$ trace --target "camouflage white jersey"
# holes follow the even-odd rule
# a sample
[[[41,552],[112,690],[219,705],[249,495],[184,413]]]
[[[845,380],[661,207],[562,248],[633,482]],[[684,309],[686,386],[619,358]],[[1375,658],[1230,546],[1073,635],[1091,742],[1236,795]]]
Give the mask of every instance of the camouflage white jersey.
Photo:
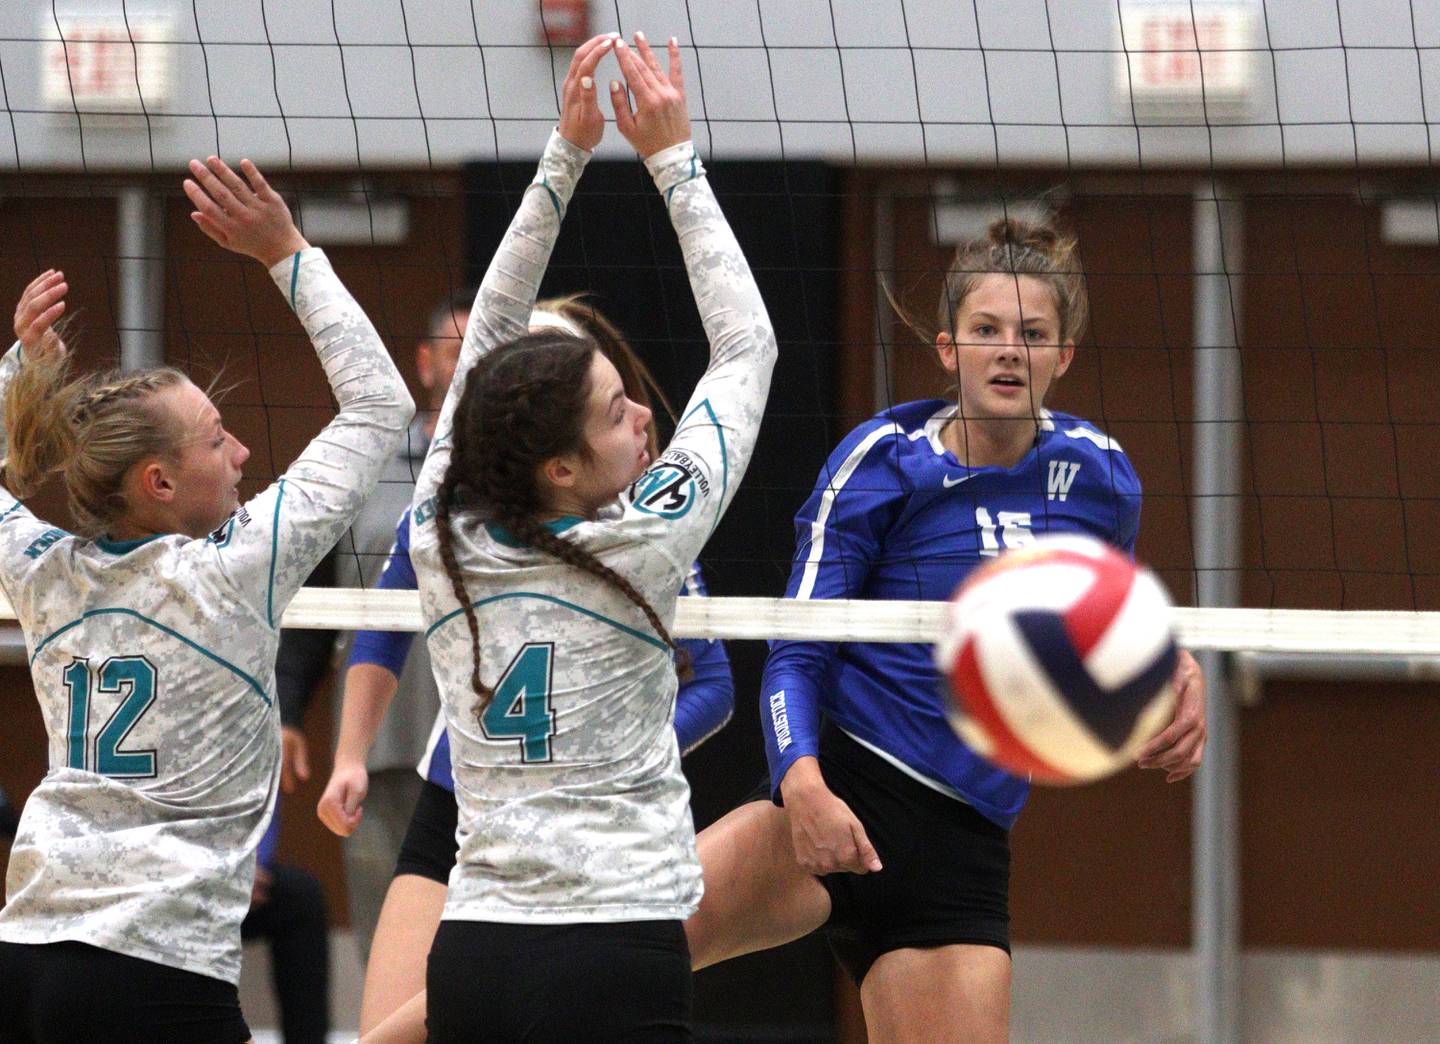
[[[121,543],[79,538],[47,525],[0,487],[0,580],[24,628],[35,688],[49,739],[49,770],[26,804],[9,863],[6,906],[0,912],[0,940],[29,944],[72,940],[231,982],[240,972],[240,924],[250,903],[255,851],[273,806],[279,767],[279,720],[273,692],[279,617],[306,577],[351,521],[403,439],[414,406],[379,337],[319,250],[306,250],[270,269],[316,347],[341,410],[279,480],[242,506],[207,540],[171,535]],[[7,355],[0,382],[13,375],[19,348]]]
[[[548,555],[520,547],[471,516],[457,515],[455,550],[480,621],[482,678],[497,691],[482,721],[470,682],[472,655],[467,623],[439,557],[433,497],[450,462],[451,418],[467,372],[483,354],[526,333],[530,312],[571,194],[589,156],[555,133],[479,291],[450,393],[417,487],[411,544],[430,649],[449,729],[459,814],[457,864],[450,877],[445,919],[551,923],[684,918],[697,907],[703,885],[673,722],[677,680],[670,652],[639,609],[609,585]],[[551,525],[632,582],[668,624],[691,565],[729,503],[752,455],[776,355],[775,336],[745,259],[718,205],[690,142],[653,155],[647,165],[669,209],[711,348],[711,359],[665,451],[601,518],[563,520]]]

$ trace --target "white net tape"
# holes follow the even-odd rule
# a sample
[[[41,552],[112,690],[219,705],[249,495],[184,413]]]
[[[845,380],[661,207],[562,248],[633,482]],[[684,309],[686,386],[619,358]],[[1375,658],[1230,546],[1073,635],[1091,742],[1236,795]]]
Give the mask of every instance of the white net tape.
[[[1440,649],[1440,612],[1255,609],[1209,609],[1178,607],[1175,614],[1180,641],[1191,650],[1394,656],[1435,655]],[[931,642],[940,633],[945,603],[918,601],[827,600],[801,602],[776,598],[717,597],[680,599],[672,631],[678,636],[718,639],[793,639],[856,642]],[[410,591],[310,588],[301,590],[282,619],[287,628],[401,631],[423,629],[417,593]],[[0,595],[0,619],[16,619],[8,602]]]

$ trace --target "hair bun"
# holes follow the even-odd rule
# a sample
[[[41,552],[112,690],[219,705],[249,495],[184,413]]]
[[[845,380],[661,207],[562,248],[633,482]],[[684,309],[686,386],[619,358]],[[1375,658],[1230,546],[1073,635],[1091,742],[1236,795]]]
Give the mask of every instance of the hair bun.
[[[1062,252],[1062,238],[1053,224],[1028,221],[1017,217],[1002,217],[992,222],[986,232],[991,244],[1000,247],[1011,246],[1022,249],[1034,250],[1044,255],[1053,257]]]

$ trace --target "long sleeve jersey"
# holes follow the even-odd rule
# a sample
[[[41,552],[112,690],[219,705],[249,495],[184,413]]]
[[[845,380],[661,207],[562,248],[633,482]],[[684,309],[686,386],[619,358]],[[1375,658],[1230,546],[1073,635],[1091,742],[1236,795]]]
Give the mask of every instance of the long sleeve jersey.
[[[319,250],[308,249],[273,267],[270,273],[306,328],[341,408],[280,478],[236,511],[205,540],[177,534],[124,542],[82,539],[49,525],[0,488],[0,579],[25,632],[32,676],[49,741],[48,772],[26,804],[10,859],[0,939],[20,943],[76,941],[235,983],[240,971],[239,927],[249,905],[256,850],[274,800],[280,760],[274,669],[280,616],[305,578],[353,518],[402,440],[414,405],[379,336]],[[1,387],[20,365],[18,345],[0,366]]]
[[[675,711],[675,731],[682,755],[692,751],[726,725],[733,714],[734,698],[733,678],[723,641],[704,639],[680,639],[678,645],[690,655],[693,677],[678,688]],[[381,667],[400,679],[410,668],[411,658],[423,652],[413,648],[413,631],[360,631],[355,634],[346,667],[368,664]],[[397,524],[394,541],[376,586],[383,590],[416,590],[417,583],[410,555],[410,512],[405,511]],[[442,710],[435,714],[426,747],[416,767],[421,777],[452,792],[454,788],[449,739]],[[680,596],[704,597],[708,594],[698,561],[680,590]],[[409,699],[403,685],[396,692],[396,700]],[[429,670],[428,655],[424,657],[424,667]]]
[[[900,405],[869,420],[844,439],[823,467],[813,491],[796,516],[797,547],[786,595],[793,599],[947,600],[972,569],[1006,549],[1029,543],[1038,532],[1088,533],[1131,553],[1138,530],[1141,492],[1138,478],[1119,445],[1079,418],[1046,411],[1032,449],[1012,468],[963,466],[942,443],[939,435],[956,410],[953,403],[931,400]],[[856,643],[773,641],[762,682],[761,715],[773,793],[797,758],[818,753],[821,716],[904,772],[941,792],[965,801],[1003,828],[1014,824],[1029,784],[984,761],[959,740],[946,719],[940,679],[930,646],[917,643]]]
[[[480,624],[481,672],[496,694],[483,715],[469,684],[473,653],[464,615],[440,561],[433,498],[451,457],[451,420],[467,373],[480,357],[524,333],[564,212],[588,156],[555,133],[478,293],[453,383],[417,488],[410,540],[427,636],[448,725],[459,818],[459,854],[444,914],[446,919],[554,923],[685,918],[699,905],[701,876],[673,721],[677,682],[670,651],[636,606],[605,582],[508,538],[506,534],[463,512],[455,518],[454,548]],[[601,519],[562,518],[551,526],[628,579],[667,622],[692,563],[724,512],[752,455],[776,355],[774,334],[749,268],[717,204],[691,142],[662,151],[646,161],[676,230],[710,348],[710,360],[665,451]]]

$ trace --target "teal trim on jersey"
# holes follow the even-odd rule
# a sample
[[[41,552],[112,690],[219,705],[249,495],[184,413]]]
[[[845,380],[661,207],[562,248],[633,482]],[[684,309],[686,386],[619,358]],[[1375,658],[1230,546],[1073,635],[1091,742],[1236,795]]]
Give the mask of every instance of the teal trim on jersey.
[[[692,147],[692,153],[690,161],[690,171],[689,176],[682,181],[677,183],[666,190],[665,198],[667,210],[670,206],[674,192],[682,185],[699,177],[698,168],[698,157],[694,152]]]
[[[712,533],[719,520],[718,508],[725,503],[725,498],[728,487],[728,457],[723,428],[720,424],[711,404],[707,398],[700,403],[677,424],[677,431],[682,429],[691,416],[703,408],[710,418],[710,422],[716,430],[720,448],[722,469],[721,482],[721,498],[717,508],[717,517],[712,529]]]
[[[97,538],[94,543],[99,549],[110,554],[121,555],[126,554],[147,543],[160,538],[163,534],[154,534],[150,536],[130,540],[114,541],[107,538]]]
[[[251,686],[268,706],[272,700],[258,681],[228,661],[169,627],[130,609],[114,607],[87,611],[79,618],[66,624],[54,631],[37,644],[30,660],[31,666],[49,643],[70,629],[93,617],[108,615],[128,615],[152,626],[235,674]]]
[[[2,514],[0,514],[0,523],[2,523],[15,511],[23,507],[22,501],[16,500],[14,504]]]
[[[296,251],[293,256],[292,271],[290,283],[290,291],[289,298],[292,309],[296,308],[296,296],[301,255],[302,251]]]
[[[545,189],[555,210],[558,220],[563,223],[564,213],[562,205],[558,195],[549,184],[547,172],[542,177],[541,181],[536,184]]]
[[[666,651],[670,648],[658,638],[618,622],[598,613],[575,604],[553,596],[529,592],[516,592],[482,599],[472,603],[472,607],[477,609],[491,603],[510,599],[527,598],[546,602],[566,608],[609,625],[623,632]],[[463,609],[457,609],[442,617],[426,631],[427,639],[441,626],[463,613]]]
[[[489,535],[495,540],[505,546],[513,548],[521,548],[529,546],[519,540],[502,527],[494,523],[485,523],[485,527]],[[585,521],[581,516],[567,516],[543,522],[542,525],[552,533],[557,535],[564,532]]]
[[[276,561],[278,554],[278,523],[281,505],[283,498],[285,481],[282,477],[277,483],[277,494],[272,525],[272,553],[267,591],[267,622],[274,628],[273,609],[273,595]]]

